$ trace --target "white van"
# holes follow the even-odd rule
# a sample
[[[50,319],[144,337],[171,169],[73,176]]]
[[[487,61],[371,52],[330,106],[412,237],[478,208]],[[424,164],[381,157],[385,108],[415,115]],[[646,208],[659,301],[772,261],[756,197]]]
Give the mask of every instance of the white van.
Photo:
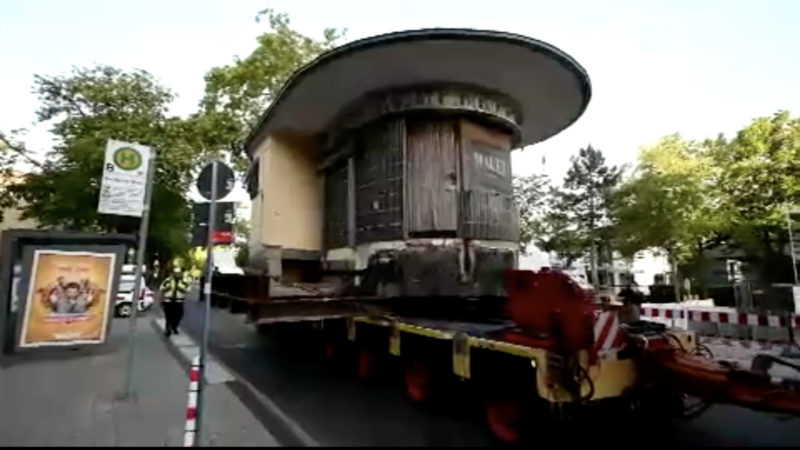
[[[129,317],[132,311],[131,307],[135,280],[135,264],[124,264],[123,266],[116,298],[114,311],[116,317]],[[144,285],[144,279],[138,300],[138,311],[143,312],[149,310],[152,306],[154,301],[153,291]],[[144,277],[146,267],[142,267],[142,273]]]

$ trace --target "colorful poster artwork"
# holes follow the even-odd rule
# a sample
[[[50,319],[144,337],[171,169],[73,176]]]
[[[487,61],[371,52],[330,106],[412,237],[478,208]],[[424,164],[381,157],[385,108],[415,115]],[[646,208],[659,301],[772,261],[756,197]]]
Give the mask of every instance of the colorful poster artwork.
[[[110,253],[98,253],[50,250],[36,250],[34,255],[27,298],[23,315],[21,335],[19,342],[19,347],[34,347],[85,344],[99,344],[105,341],[109,313],[116,254]]]

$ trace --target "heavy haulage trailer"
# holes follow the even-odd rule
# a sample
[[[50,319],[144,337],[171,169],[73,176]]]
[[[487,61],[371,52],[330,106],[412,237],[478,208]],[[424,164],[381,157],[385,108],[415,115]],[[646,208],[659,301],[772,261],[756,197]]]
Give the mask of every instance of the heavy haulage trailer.
[[[481,388],[489,430],[503,442],[517,442],[532,423],[541,424],[542,417],[569,419],[607,408],[625,411],[655,404],[657,409],[693,416],[715,401],[794,413],[800,412],[798,385],[768,377],[766,370],[748,371],[714,362],[693,333],[639,320],[635,306],[615,307],[601,305],[562,274],[552,271],[516,271],[519,245],[518,217],[512,194],[511,150],[543,141],[574,123],[588,105],[592,90],[585,70],[562,50],[525,36],[482,30],[436,29],[393,33],[356,41],[327,52],[293,74],[244,143],[252,164],[245,180],[253,203],[247,275],[216,277],[214,295],[229,302],[234,312],[244,312],[264,332],[282,322],[309,324],[308,333],[322,337],[327,356],[350,355],[359,377],[370,378],[385,354],[400,360],[408,399],[425,403],[453,376]],[[686,396],[698,397],[700,402],[687,406]]]

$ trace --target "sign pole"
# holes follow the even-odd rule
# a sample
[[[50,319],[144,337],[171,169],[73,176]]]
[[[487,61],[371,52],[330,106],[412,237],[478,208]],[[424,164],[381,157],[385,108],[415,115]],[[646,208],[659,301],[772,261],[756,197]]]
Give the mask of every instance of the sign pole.
[[[155,171],[155,154],[151,153],[148,162],[148,169],[143,206],[138,239],[138,248],[136,256],[136,261],[134,287],[132,294],[132,304],[128,337],[128,352],[125,391],[123,398],[129,398],[133,392],[133,381],[135,353],[135,340],[138,311],[139,297],[142,285],[142,268],[144,262],[149,225],[149,220],[150,206],[152,194],[152,187]]]
[[[204,398],[205,384],[206,358],[208,347],[209,326],[211,309],[211,291],[214,269],[213,255],[214,239],[214,231],[216,223],[217,182],[218,174],[218,162],[215,160],[212,164],[211,189],[211,195],[209,209],[206,266],[207,272],[205,286],[202,286],[203,292],[205,296],[204,315],[201,344],[199,356],[200,370],[196,428],[197,432],[195,442],[195,446],[201,446],[203,418],[204,416]]]
[[[792,222],[790,213],[789,209],[786,209],[787,230],[789,235],[790,251],[793,271],[794,281],[794,285],[798,285],[798,274],[796,257],[795,252],[795,246],[793,237]]]

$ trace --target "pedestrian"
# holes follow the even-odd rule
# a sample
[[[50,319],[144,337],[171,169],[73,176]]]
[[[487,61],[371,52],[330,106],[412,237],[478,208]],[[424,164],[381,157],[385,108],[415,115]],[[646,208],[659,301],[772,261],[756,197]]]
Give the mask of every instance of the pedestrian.
[[[619,318],[622,323],[634,323],[640,321],[640,306],[643,301],[642,294],[638,291],[634,289],[635,281],[632,283],[628,282],[618,295],[622,299],[623,305],[620,311]]]
[[[179,334],[178,327],[184,314],[184,306],[183,304],[188,286],[185,277],[180,268],[176,266],[171,273],[162,283],[160,287],[162,305],[164,312],[166,325],[164,334],[168,337],[174,334]]]

